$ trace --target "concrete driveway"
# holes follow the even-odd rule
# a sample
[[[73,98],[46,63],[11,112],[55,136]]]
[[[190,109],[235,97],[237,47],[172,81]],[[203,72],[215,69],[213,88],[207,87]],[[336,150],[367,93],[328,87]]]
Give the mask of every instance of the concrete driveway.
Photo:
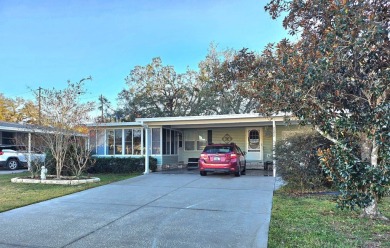
[[[0,168],[0,175],[9,174],[13,174],[20,173],[28,171],[27,169],[24,169],[10,170],[2,168]]]
[[[5,212],[0,214],[0,247],[171,247],[267,247],[267,242],[275,179],[271,177],[257,176],[243,176],[238,178],[227,175],[213,174],[203,178],[197,174],[167,174],[153,173],[99,187],[59,198]]]

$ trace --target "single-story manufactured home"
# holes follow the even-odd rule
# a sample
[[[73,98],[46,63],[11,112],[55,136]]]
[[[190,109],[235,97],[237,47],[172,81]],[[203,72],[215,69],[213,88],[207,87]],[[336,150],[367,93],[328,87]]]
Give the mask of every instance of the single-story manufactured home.
[[[277,140],[284,138],[298,132],[304,132],[308,129],[297,125],[297,121],[291,120],[286,124],[289,117],[283,113],[269,117],[254,113],[250,114],[239,114],[204,116],[166,117],[146,118],[138,118],[133,122],[98,123],[89,125],[89,142],[92,153],[96,156],[139,157],[156,157],[159,171],[165,164],[185,163],[194,158],[199,158],[200,154],[206,145],[212,143],[235,143],[245,152],[248,165],[262,165],[268,161],[274,163],[273,170],[275,176],[275,163],[273,149]],[[145,158],[145,173],[149,172],[149,161]]]

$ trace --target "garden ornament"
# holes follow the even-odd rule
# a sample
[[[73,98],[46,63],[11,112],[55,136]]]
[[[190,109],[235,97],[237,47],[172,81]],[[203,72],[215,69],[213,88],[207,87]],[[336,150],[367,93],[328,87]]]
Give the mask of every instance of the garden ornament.
[[[40,174],[41,180],[46,180],[47,168],[44,166],[42,166],[41,169],[41,176]]]

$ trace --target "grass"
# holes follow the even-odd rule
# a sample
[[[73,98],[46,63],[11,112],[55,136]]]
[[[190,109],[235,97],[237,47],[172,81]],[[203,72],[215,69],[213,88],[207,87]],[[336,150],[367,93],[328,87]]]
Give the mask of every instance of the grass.
[[[359,218],[359,213],[353,211],[336,209],[335,204],[332,200],[332,196],[295,196],[278,191],[276,191],[273,200],[273,207],[269,233],[268,247],[352,247],[390,247],[390,222]],[[386,197],[380,204],[380,209],[386,217],[390,217],[390,197]]]
[[[64,185],[27,184],[19,183],[11,183],[11,178],[18,177],[28,176],[30,173],[22,173],[18,174],[14,174],[0,175],[0,212],[2,212],[27,205],[62,196],[92,188],[133,177],[140,175],[138,174],[97,174],[92,176],[98,177],[102,180],[97,183],[93,183],[74,186]]]

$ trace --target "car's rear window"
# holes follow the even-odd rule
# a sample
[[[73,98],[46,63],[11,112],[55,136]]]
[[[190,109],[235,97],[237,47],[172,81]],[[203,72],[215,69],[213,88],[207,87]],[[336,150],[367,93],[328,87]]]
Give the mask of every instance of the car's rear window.
[[[228,153],[233,151],[233,147],[231,146],[206,146],[203,152],[211,154],[224,153]]]

